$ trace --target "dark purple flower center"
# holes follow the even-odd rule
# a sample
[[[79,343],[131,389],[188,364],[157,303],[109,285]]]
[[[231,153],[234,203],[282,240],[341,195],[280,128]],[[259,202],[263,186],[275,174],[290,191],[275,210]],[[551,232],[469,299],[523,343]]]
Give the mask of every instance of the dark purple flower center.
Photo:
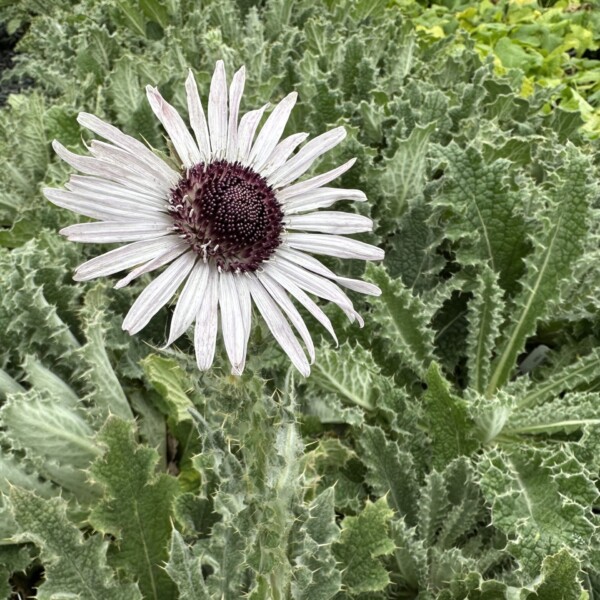
[[[270,258],[280,244],[283,227],[283,213],[272,189],[264,178],[248,167],[218,159],[208,164],[200,163],[185,171],[176,188],[172,190],[169,201],[175,229],[206,262],[212,262],[222,270],[240,272],[255,271],[262,263]]]

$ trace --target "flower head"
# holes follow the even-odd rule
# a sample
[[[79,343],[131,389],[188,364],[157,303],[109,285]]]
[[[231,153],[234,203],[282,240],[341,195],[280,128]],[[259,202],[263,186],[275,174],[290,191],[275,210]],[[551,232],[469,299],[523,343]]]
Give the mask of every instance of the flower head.
[[[195,321],[194,342],[198,367],[205,371],[213,363],[219,316],[224,344],[235,375],[243,371],[254,303],[270,330],[300,372],[308,376],[310,363],[291,326],[300,335],[312,363],[315,350],[308,330],[290,295],[335,336],[330,320],[308,294],[336,303],[353,320],[363,321],[340,286],[368,294],[379,294],[378,288],[370,283],[337,276],[311,254],[370,260],[383,259],[382,250],[342,235],[372,230],[372,220],[353,213],[320,210],[342,200],[366,201],[364,192],[325,186],[353,166],[354,159],[328,172],[295,183],[319,157],[346,137],[342,126],[318,136],[296,150],[309,136],[301,132],[280,140],[297,96],[294,91],[278,103],[255,135],[267,105],[238,117],[245,78],[243,66],[233,77],[228,92],[223,62],[218,60],[212,80],[206,117],[192,72],[186,82],[189,121],[194,137],[177,111],[163,99],[157,89],[147,86],[148,103],[168,134],[181,168],[177,171],[139,141],[91,114],[79,113],[78,122],[108,141],[91,141],[89,157],[73,154],[56,141],[52,145],[59,156],[83,175],[72,175],[64,189],[44,189],[45,196],[53,203],[98,221],[72,225],[60,231],[72,241],[96,243],[128,243],[78,266],[74,279],[83,281],[132,269],[115,287],[123,287],[141,275],[168,265],[139,295],[124,320],[122,328],[135,335],[180,290],[172,318],[168,344],[182,336]]]

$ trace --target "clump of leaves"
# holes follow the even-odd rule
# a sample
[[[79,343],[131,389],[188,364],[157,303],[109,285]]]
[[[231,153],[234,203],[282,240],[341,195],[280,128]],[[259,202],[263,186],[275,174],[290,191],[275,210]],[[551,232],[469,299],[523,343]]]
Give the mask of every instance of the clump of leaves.
[[[42,10],[31,0],[6,12],[12,24],[28,23],[15,73],[35,80],[35,89],[11,97],[0,113],[0,146],[8,151],[0,167],[0,349],[0,491],[0,589],[8,595],[13,583],[26,577],[40,599],[66,596],[165,599],[414,599],[583,598],[600,592],[597,490],[599,471],[598,237],[596,145],[580,129],[582,119],[566,105],[550,108],[548,91],[482,57],[482,47],[459,36],[438,39],[405,21],[397,5],[362,0],[234,2],[83,0]],[[331,126],[345,124],[349,139],[325,161],[359,160],[341,184],[366,190],[371,202],[361,208],[378,222],[371,240],[386,249],[386,261],[363,274],[382,288],[381,297],[363,305],[365,330],[346,325],[332,307],[326,308],[338,331],[338,347],[317,337],[318,357],[311,377],[300,381],[258,325],[253,332],[248,371],[239,379],[225,374],[220,366],[200,376],[185,340],[175,349],[161,350],[166,322],[158,318],[141,339],[125,337],[119,324],[141,281],[128,290],[109,291],[105,284],[74,284],[69,273],[88,251],[60,240],[54,231],[70,217],[42,200],[40,186],[64,181],[67,172],[50,156],[49,141],[56,136],[75,150],[83,148],[75,112],[90,110],[164,151],[163,139],[141,93],[145,84],[159,84],[169,100],[183,110],[182,82],[190,65],[206,86],[216,58],[248,70],[246,109],[297,89],[300,101],[289,128],[319,133]],[[507,8],[510,44],[527,30],[528,4],[513,28],[517,8]],[[335,263],[338,272],[357,277],[362,266]],[[582,24],[561,12],[571,29]]]
[[[542,110],[548,113],[556,106],[573,113],[573,118],[580,119],[585,133],[596,140],[600,134],[600,80],[596,74],[600,65],[600,17],[598,2],[538,2],[534,0],[523,2],[477,3],[449,0],[426,6],[422,3],[411,0],[396,0],[395,4],[412,17],[420,34],[433,41],[457,33],[456,43],[460,45],[472,40],[481,57],[493,56],[497,72],[503,73],[520,71],[524,77],[521,82],[521,95],[527,97],[536,85],[546,87],[552,96]]]

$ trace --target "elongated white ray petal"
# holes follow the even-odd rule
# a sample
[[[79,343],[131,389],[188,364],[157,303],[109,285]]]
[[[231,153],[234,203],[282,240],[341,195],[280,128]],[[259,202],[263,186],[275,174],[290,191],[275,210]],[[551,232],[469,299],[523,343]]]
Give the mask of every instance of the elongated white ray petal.
[[[244,368],[248,339],[250,331],[251,305],[249,292],[246,283],[246,277],[232,273],[221,273],[219,277],[219,300],[223,339],[226,350],[232,366],[232,373],[240,376]]]
[[[310,231],[334,234],[350,234],[371,231],[373,227],[373,222],[370,218],[357,214],[334,211],[321,211],[300,215],[287,217],[285,221],[287,228],[304,231]]]
[[[271,186],[277,189],[283,187],[296,179],[305,173],[317,158],[341,142],[346,136],[346,132],[344,127],[338,127],[315,138],[302,147],[299,152],[273,173],[268,180]]]
[[[263,286],[283,311],[286,315],[301,337],[305,344],[310,358],[310,364],[314,363],[315,355],[315,350],[313,342],[305,323],[300,314],[291,301],[281,286],[269,276],[263,273],[257,274],[257,278]]]
[[[79,113],[77,119],[80,124],[139,158],[154,169],[173,185],[177,184],[180,175],[142,143],[134,138],[122,132],[117,128],[93,115],[86,113]]]
[[[132,335],[144,328],[155,314],[169,301],[192,269],[196,256],[193,252],[188,252],[176,260],[144,289],[133,304],[125,318],[122,325],[123,330],[127,331]]]
[[[278,249],[278,256],[301,267],[330,279],[334,279],[337,275],[324,265],[315,257],[294,249],[283,246]]]
[[[335,281],[339,284],[347,288],[352,290],[366,295],[379,296],[381,295],[381,289],[374,284],[360,280],[336,276]]]
[[[171,223],[166,223],[142,221],[131,222],[117,221],[102,221],[100,222],[75,224],[59,230],[61,234],[71,241],[90,243],[105,243],[128,242],[157,238],[169,234],[173,234]]]
[[[78,194],[59,189],[45,188],[43,192],[47,199],[54,204],[85,216],[103,220],[134,221],[141,220],[162,222],[166,215],[157,211],[151,212],[145,207],[134,202],[129,202],[118,199],[114,200],[108,197],[91,194]]]
[[[378,247],[356,240],[340,236],[320,234],[296,233],[291,233],[287,235],[286,241],[291,247],[303,251],[317,254],[321,254],[343,258],[353,258],[365,260],[382,260],[384,257],[384,251]]]
[[[196,322],[194,338],[194,342],[197,364],[199,369],[203,371],[210,368],[214,358],[218,325],[218,273],[214,268],[210,267],[205,291],[202,295],[200,304],[196,318]]]
[[[356,160],[354,157],[342,165],[329,171],[306,180],[278,190],[276,195],[280,202],[286,203],[289,199],[320,187],[332,181],[343,174],[352,167]]]
[[[88,194],[93,194],[117,200],[125,200],[134,202],[148,210],[157,211],[155,210],[166,211],[168,204],[165,195],[155,190],[144,192],[140,192],[120,184],[98,177],[73,174],[65,185],[66,188],[74,192]]]
[[[250,153],[250,162],[256,171],[260,172],[262,167],[268,159],[279,141],[287,123],[290,114],[297,100],[297,92],[292,92],[277,104],[260,131]]]
[[[141,265],[133,270],[125,277],[118,281],[114,286],[118,289],[124,287],[137,278],[144,274],[157,269],[171,262],[185,252],[190,248],[189,244],[175,236],[168,236],[175,241],[162,253],[151,260]]]
[[[208,120],[213,158],[224,158],[227,144],[227,90],[225,70],[223,61],[219,60],[216,64],[211,83],[209,96],[208,113]]]
[[[190,167],[201,161],[201,156],[198,148],[187,128],[183,120],[175,108],[168,103],[164,99],[157,89],[147,85],[146,90],[148,100],[153,111],[164,127],[180,159],[185,167]]]
[[[275,302],[254,275],[248,278],[248,286],[253,299],[266,324],[277,341],[289,357],[296,368],[305,376],[310,375],[310,366],[303,351],[290,326]]]
[[[202,261],[198,260],[195,264],[182,290],[173,313],[171,324],[169,337],[166,346],[170,345],[178,338],[186,332],[195,319],[201,303],[202,297],[206,291],[209,268]]]
[[[144,179],[155,188],[160,193],[167,195],[173,185],[170,179],[165,178],[151,166],[129,152],[102,141],[92,140],[89,149],[93,156],[102,160],[113,163],[117,165],[127,165],[131,172]]]
[[[336,202],[342,200],[358,201],[361,202],[366,201],[366,196],[361,190],[322,187],[298,195],[284,201],[285,213],[290,215],[294,214],[303,213],[329,207]]]
[[[270,156],[260,169],[261,175],[266,178],[272,173],[286,162],[289,157],[298,146],[307,139],[308,135],[307,133],[298,133],[289,136],[277,144]]]
[[[243,94],[245,79],[245,67],[241,67],[234,75],[230,88],[229,95],[229,121],[227,133],[227,140],[226,159],[231,162],[237,161],[238,145],[238,121],[240,101]]]
[[[338,286],[321,276],[317,275],[283,259],[277,259],[265,267],[265,272],[271,274],[273,268],[281,272],[293,280],[296,285],[307,292],[335,303],[340,307],[352,323],[356,318],[361,324],[362,320],[360,316],[354,309],[351,301],[342,291]]]
[[[52,144],[53,148],[60,158],[79,171],[88,175],[98,176],[123,185],[143,194],[148,194],[155,195],[156,192],[149,183],[139,176],[133,173],[125,166],[87,156],[78,155],[69,151],[57,141],[55,139]]]
[[[276,268],[275,264],[268,272],[264,271],[261,275],[261,278],[271,278],[276,281],[301,304],[325,327],[332,337],[337,345],[338,340],[330,320],[314,301],[287,276]]]
[[[99,277],[113,274],[152,260],[165,252],[182,241],[170,236],[152,240],[136,242],[110,251],[94,258],[77,267],[73,279],[77,281],[85,281]]]
[[[242,116],[238,129],[238,151],[237,160],[243,164],[247,164],[248,162],[250,150],[255,133],[259,123],[265,111],[269,106],[269,102],[260,108],[249,112]]]
[[[211,154],[210,138],[206,119],[202,104],[199,95],[196,82],[192,71],[190,70],[185,84],[190,124],[195,136],[203,162],[210,162]]]
[[[353,279],[338,276],[324,265],[316,258],[303,252],[289,248],[282,247],[278,251],[278,256],[303,268],[322,276],[333,280],[337,283],[352,290],[369,295],[378,296],[381,294],[381,290],[375,285],[371,283]]]

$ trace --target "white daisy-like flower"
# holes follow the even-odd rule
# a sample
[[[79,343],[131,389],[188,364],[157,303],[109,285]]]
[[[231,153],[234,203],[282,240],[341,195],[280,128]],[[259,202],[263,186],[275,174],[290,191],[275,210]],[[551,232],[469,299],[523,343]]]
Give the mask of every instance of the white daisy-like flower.
[[[194,345],[198,367],[205,371],[213,363],[219,319],[223,341],[234,374],[241,374],[245,365],[253,303],[277,341],[303,376],[308,374],[316,352],[308,330],[290,296],[303,306],[336,338],[330,320],[308,294],[336,303],[351,320],[363,321],[340,286],[375,296],[381,291],[371,283],[337,276],[311,254],[379,261],[385,256],[380,248],[343,236],[372,230],[372,220],[357,214],[321,210],[340,200],[366,201],[363,191],[325,186],[353,166],[354,159],[328,172],[295,183],[319,157],[345,139],[345,129],[340,126],[313,139],[294,152],[309,136],[302,132],[280,140],[298,94],[292,92],[276,105],[254,138],[267,105],[238,117],[245,78],[244,66],[235,73],[228,91],[223,61],[218,61],[212,78],[206,118],[192,72],[186,80],[189,121],[194,138],[179,113],[150,85],[146,89],[150,106],[165,129],[182,167],[178,172],[139,141],[91,114],[79,113],[78,122],[107,141],[91,141],[90,156],[75,155],[55,140],[52,144],[59,157],[84,175],[72,175],[64,189],[44,189],[45,196],[54,204],[98,221],[72,225],[60,231],[70,240],[91,243],[128,243],[79,265],[74,280],[84,281],[133,268],[115,287],[123,287],[141,275],[168,265],[140,294],[124,319],[123,329],[135,335],[181,290],[173,313],[167,345],[175,341],[195,323]],[[309,361],[291,326],[304,342]]]

